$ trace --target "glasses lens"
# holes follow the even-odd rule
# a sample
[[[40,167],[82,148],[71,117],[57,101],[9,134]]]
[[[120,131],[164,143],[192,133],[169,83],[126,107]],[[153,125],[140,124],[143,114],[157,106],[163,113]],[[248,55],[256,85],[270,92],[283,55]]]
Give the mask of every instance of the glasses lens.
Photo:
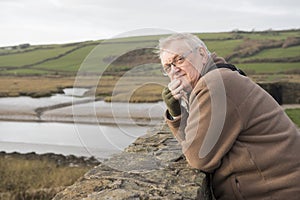
[[[183,56],[178,56],[174,61],[176,64],[176,66],[181,64],[185,61],[185,57]]]

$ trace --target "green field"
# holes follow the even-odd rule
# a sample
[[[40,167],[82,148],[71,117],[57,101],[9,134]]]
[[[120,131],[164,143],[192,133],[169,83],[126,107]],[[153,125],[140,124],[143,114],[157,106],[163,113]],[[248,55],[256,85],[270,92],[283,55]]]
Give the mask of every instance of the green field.
[[[300,46],[292,46],[294,47],[290,47],[283,50],[282,48],[267,49],[263,50],[260,52],[252,56],[248,56],[250,57],[240,59],[240,61],[244,61],[256,59],[263,59],[267,58],[271,59],[284,58],[296,57],[300,58]]]
[[[295,73],[297,70],[299,74],[300,72],[300,62],[298,63],[243,63],[237,64],[235,65],[242,69],[249,72],[251,74],[282,74],[286,73],[288,74]]]
[[[43,70],[31,68],[27,69],[26,68],[24,69],[23,68],[19,69],[7,70],[1,72],[1,75],[9,75],[18,76],[22,75],[25,76],[29,75],[36,76],[47,75],[56,74],[56,72],[52,72],[48,70]]]
[[[35,63],[46,59],[49,58],[55,57],[66,52],[70,50],[75,47],[56,47],[58,48],[40,49],[36,49],[31,51],[18,53],[5,55],[0,56],[0,66],[18,67]]]
[[[287,31],[273,31],[257,32],[253,32],[249,35],[248,33],[240,33],[241,36],[245,36],[248,37],[252,39],[257,39],[262,40],[266,39],[277,40],[284,40],[288,37],[299,37],[300,35],[300,34],[299,30],[289,30]]]
[[[80,65],[88,54],[91,52],[96,45],[91,45],[93,46],[87,46],[79,49],[64,56],[60,58],[43,63],[32,67],[34,69],[43,69],[46,71],[71,71],[73,72],[78,70],[80,66]]]
[[[296,108],[298,109],[287,109],[286,112],[287,114],[295,124],[299,127],[300,127],[300,108]]]
[[[105,71],[110,63],[119,57],[132,51],[137,50],[136,55],[130,55],[127,59],[137,63],[142,55],[146,60],[148,56],[138,49],[153,48],[157,45],[158,39],[166,36],[158,35],[154,36],[147,36],[119,38],[101,41],[91,41],[78,43],[55,45],[40,45],[30,46],[24,49],[17,48],[17,45],[14,49],[0,48],[0,75],[45,75],[50,74],[75,75],[82,65],[85,71],[96,72]],[[287,30],[285,31],[246,32],[239,31],[233,32],[209,33],[196,33],[207,45],[211,52],[217,52],[218,55],[227,58],[233,64],[238,64],[251,73],[260,74],[266,74],[290,73],[291,70],[300,70],[299,62],[291,61],[288,59],[300,57],[300,44],[296,44],[287,48],[265,46],[275,41],[284,43],[289,38],[300,38],[300,30]],[[130,65],[121,62],[114,66],[115,71],[122,71],[130,69]],[[150,61],[154,55],[148,55]],[[269,59],[284,59],[281,61]]]
[[[239,45],[243,43],[243,40],[239,39],[235,40],[231,40],[213,41],[206,41],[206,43],[204,39],[204,41],[211,52],[216,52],[218,55],[219,56],[225,57],[233,53],[235,48]]]

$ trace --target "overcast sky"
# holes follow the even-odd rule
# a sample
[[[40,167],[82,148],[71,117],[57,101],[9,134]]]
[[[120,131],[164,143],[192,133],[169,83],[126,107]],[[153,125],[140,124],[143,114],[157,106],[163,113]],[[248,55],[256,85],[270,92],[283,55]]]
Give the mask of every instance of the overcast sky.
[[[282,29],[300,28],[300,0],[208,0],[204,1],[200,0],[89,0],[0,0],[0,46],[16,45],[22,43],[39,44],[62,43],[110,38],[126,34],[126,32],[144,32],[150,34],[158,30],[168,30],[178,32],[210,32],[229,31],[236,29],[249,31],[253,30]],[[143,31],[137,31],[135,30],[146,29]]]

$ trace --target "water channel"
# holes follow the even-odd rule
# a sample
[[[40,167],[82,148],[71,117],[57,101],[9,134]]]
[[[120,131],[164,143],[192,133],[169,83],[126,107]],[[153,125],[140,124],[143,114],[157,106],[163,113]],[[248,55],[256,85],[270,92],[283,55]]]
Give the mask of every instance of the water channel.
[[[47,97],[36,99],[28,97],[0,98],[0,113],[1,117],[0,126],[0,151],[27,153],[25,152],[47,153],[49,152],[67,155],[86,156],[88,157],[93,156],[101,160],[110,156],[110,155],[121,151],[138,137],[146,134],[147,130],[161,119],[164,108],[162,102],[154,103],[133,104],[119,103],[115,103],[113,107],[108,103],[102,101],[82,103],[77,105],[71,105],[48,111],[38,118],[35,115],[35,110],[38,108],[85,100],[88,98],[80,97],[85,92],[81,89],[81,93],[76,93],[77,98],[73,93],[69,91],[64,94],[57,94],[51,97]],[[74,110],[78,111],[81,117],[79,120],[72,123],[62,123],[69,115],[69,121],[73,115]],[[136,123],[138,118],[148,123]],[[85,122],[104,122],[108,121],[111,123],[87,123]],[[95,109],[100,111],[98,114],[93,115]],[[118,123],[120,119],[128,123]],[[151,117],[155,118],[157,121],[152,121]],[[127,111],[130,115],[125,114]],[[119,120],[114,120],[119,117]]]

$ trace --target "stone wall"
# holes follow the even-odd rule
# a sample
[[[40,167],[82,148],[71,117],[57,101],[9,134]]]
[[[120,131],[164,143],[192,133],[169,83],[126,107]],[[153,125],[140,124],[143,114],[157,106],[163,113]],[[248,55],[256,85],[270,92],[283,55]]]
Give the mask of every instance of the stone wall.
[[[198,170],[190,168],[181,152],[181,148],[164,123],[158,126],[149,130],[145,136],[139,138],[123,152],[112,157],[91,170],[75,183],[56,195],[53,200],[72,199],[93,199],[97,200],[106,199],[120,200],[156,199],[186,199],[184,200],[203,199],[205,200],[212,199],[206,185],[206,176]]]
[[[300,83],[294,82],[274,82],[272,83],[258,83],[261,87],[265,89],[268,93],[272,95],[277,102],[281,105],[282,104],[299,104],[300,102]]]
[[[286,104],[299,104],[300,102],[300,83],[290,82],[286,82],[288,83],[282,83],[282,89],[283,103]]]

